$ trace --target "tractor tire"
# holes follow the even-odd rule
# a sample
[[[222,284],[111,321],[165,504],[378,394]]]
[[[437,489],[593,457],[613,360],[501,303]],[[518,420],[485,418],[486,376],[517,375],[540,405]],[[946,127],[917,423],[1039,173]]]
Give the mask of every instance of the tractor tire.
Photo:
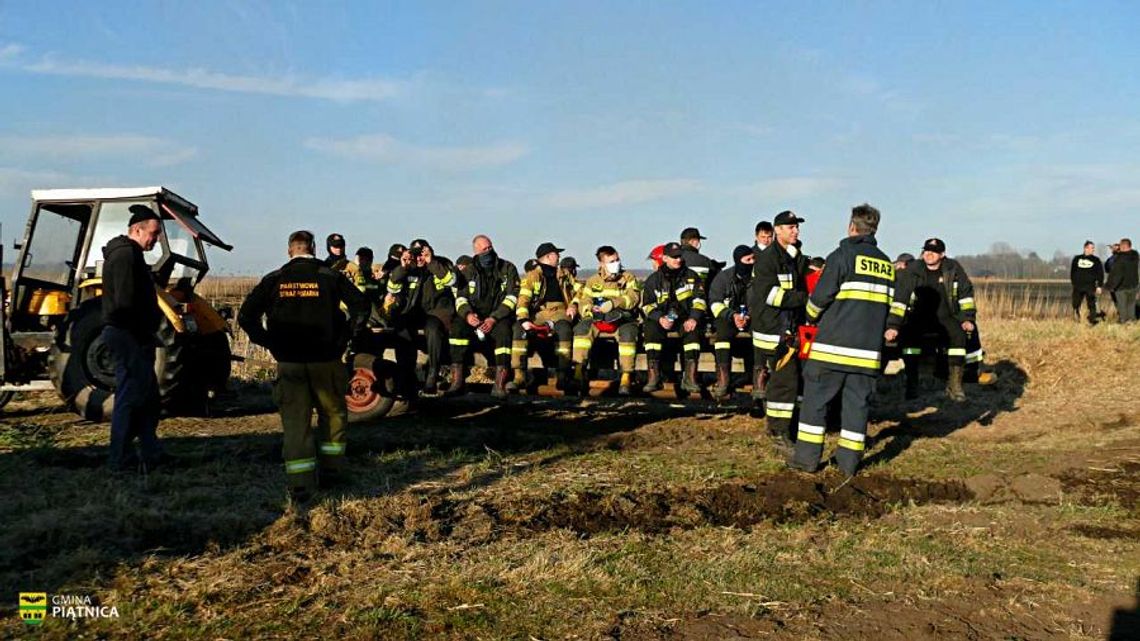
[[[388,415],[396,403],[394,397],[395,386],[392,374],[395,364],[371,354],[356,354],[353,361],[353,370],[346,395],[349,423],[359,423],[371,421]],[[379,388],[385,390],[383,395],[376,391]]]
[[[0,409],[6,406],[15,396],[16,392],[12,391],[5,391],[0,393]]]
[[[53,346],[51,361],[51,378],[58,393],[73,410],[88,420],[102,422],[110,420],[114,402],[114,366],[112,357],[101,337],[103,327],[101,303],[96,300],[82,305],[71,313],[62,337]],[[157,334],[155,370],[163,413],[175,415],[205,415],[212,381],[211,373],[218,377],[223,366],[228,377],[230,358],[228,339],[225,334],[201,336],[178,335],[167,319],[163,318]]]

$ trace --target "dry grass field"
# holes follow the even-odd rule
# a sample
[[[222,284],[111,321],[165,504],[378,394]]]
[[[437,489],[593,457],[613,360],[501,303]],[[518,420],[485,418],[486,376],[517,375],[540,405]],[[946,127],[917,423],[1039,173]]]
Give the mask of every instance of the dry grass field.
[[[348,459],[353,481],[301,510],[284,501],[279,429],[260,371],[246,371],[215,417],[164,419],[159,431],[180,463],[145,477],[113,478],[102,469],[108,426],[80,421],[48,394],[17,399],[0,414],[0,474],[9,490],[0,497],[0,584],[5,597],[0,636],[11,638],[261,639],[265,638],[646,639],[1101,639],[1136,632],[1140,547],[1140,406],[1135,368],[1140,361],[1140,326],[1089,326],[1069,320],[1067,309],[1022,308],[986,292],[980,324],[995,384],[968,387],[969,401],[951,405],[932,387],[916,402],[903,402],[900,383],[886,378],[877,396],[865,471],[845,486],[833,471],[814,476],[788,472],[759,420],[710,404],[675,406],[659,401],[555,401],[514,398],[504,407],[475,398],[423,404],[417,412],[351,428]],[[16,617],[16,592],[85,594],[121,613],[116,620],[74,621],[55,618],[32,630]],[[211,299],[241,299],[238,286]],[[237,336],[237,351],[257,359]]]

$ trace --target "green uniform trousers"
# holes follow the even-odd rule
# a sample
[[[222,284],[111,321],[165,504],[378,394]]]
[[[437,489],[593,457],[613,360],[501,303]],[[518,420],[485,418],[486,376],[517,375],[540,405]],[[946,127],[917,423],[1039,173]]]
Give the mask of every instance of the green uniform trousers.
[[[347,422],[346,394],[349,378],[344,364],[338,361],[308,363],[278,362],[278,380],[274,389],[274,399],[278,406],[284,433],[283,455],[289,487],[313,490],[317,488],[319,470],[337,474],[342,468],[345,450]],[[312,416],[314,409],[317,414],[316,430],[312,424]]]

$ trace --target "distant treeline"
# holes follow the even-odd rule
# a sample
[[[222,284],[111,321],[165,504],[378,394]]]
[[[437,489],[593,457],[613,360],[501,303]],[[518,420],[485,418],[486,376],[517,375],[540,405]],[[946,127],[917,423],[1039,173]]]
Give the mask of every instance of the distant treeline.
[[[972,278],[1044,279],[1056,278],[1066,280],[1069,276],[1070,264],[1073,256],[1079,252],[1079,247],[1072,253],[1066,253],[1057,249],[1048,261],[1032,251],[1018,251],[1006,242],[998,242],[991,245],[985,254],[954,256],[964,267]]]

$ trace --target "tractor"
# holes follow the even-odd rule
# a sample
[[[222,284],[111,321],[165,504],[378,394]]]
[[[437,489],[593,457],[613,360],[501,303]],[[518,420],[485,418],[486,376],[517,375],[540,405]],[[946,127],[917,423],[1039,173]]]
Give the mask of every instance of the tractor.
[[[156,373],[165,414],[202,414],[211,393],[225,388],[231,370],[229,325],[225,310],[216,310],[194,291],[208,271],[206,246],[232,250],[200,221],[198,207],[164,187],[56,189],[32,191],[33,205],[10,279],[1,279],[3,341],[0,362],[0,408],[18,392],[54,389],[73,410],[92,422],[109,420],[114,401],[115,381],[113,359],[102,339],[102,247],[114,237],[126,233],[130,206],[146,205],[160,215],[163,231],[158,243],[144,255],[153,272],[162,319],[156,338]]]

